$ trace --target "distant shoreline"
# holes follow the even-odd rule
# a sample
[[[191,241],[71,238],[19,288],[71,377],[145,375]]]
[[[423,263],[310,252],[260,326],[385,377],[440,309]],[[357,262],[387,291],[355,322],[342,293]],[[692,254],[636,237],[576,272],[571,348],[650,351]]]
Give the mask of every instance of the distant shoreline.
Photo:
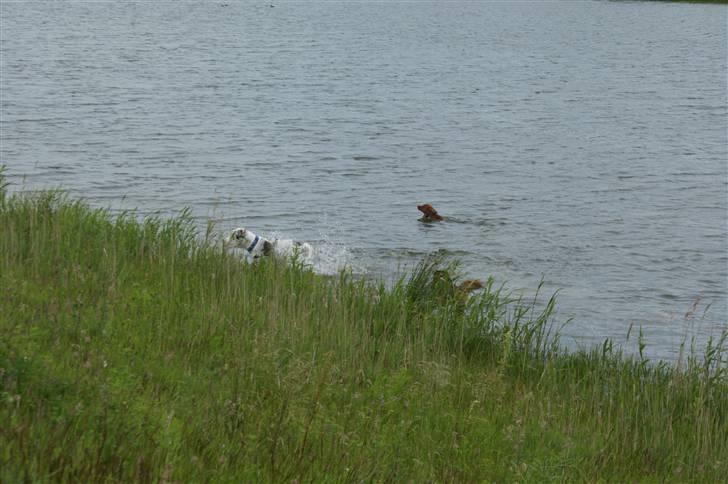
[[[648,2],[653,2],[658,3],[656,2],[669,3],[692,3],[715,4],[721,4],[728,5],[728,0],[610,0],[613,1]]]

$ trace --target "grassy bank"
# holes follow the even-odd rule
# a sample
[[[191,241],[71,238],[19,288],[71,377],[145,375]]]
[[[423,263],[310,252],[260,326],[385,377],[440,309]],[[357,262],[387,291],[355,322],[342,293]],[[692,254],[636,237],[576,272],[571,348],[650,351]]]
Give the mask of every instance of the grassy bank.
[[[436,261],[426,261],[412,276],[390,289],[348,277],[324,278],[297,264],[287,265],[268,260],[250,266],[197,234],[184,216],[170,221],[116,217],[53,193],[13,198],[0,192],[0,481],[364,481],[716,481],[728,475],[728,406],[724,353],[718,343],[709,348],[705,359],[687,359],[679,368],[622,358],[608,343],[587,353],[563,354],[549,333],[552,302],[540,313],[489,284],[481,294],[467,298],[436,272]]]

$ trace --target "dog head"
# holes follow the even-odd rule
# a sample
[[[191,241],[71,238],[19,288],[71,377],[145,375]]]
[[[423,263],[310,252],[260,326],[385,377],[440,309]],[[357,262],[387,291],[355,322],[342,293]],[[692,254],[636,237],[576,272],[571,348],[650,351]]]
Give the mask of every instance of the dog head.
[[[271,255],[273,251],[273,244],[261,237],[246,229],[241,227],[232,231],[225,241],[225,247],[240,248],[244,249],[257,258],[261,255]]]
[[[434,208],[431,204],[427,203],[421,205],[417,205],[418,210],[419,210],[423,213],[426,220],[441,220],[443,219]]]
[[[240,227],[233,230],[225,240],[225,245],[228,247],[242,248],[247,249],[255,238],[255,234],[249,231],[244,228]]]

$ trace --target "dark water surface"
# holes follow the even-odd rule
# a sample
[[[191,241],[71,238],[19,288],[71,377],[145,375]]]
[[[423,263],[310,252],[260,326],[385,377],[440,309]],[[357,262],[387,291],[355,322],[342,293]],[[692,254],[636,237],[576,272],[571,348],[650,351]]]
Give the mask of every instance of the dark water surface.
[[[0,6],[1,156],[14,190],[61,186],[97,205],[173,213],[188,205],[201,225],[212,217],[224,231],[243,224],[256,232],[311,241],[319,252],[318,270],[333,270],[345,261],[360,272],[389,279],[428,253],[441,248],[460,258],[468,276],[490,276],[530,295],[544,277],[547,293],[560,288],[559,319],[575,318],[565,330],[567,344],[589,345],[609,336],[623,342],[630,325],[643,326],[650,356],[674,360],[683,337],[697,335],[699,345],[726,326],[728,288],[726,118],[726,6],[692,4],[609,2],[262,3],[212,2],[3,2]],[[417,222],[416,203],[429,202],[453,220],[431,227]],[[697,311],[685,317],[697,300]]]

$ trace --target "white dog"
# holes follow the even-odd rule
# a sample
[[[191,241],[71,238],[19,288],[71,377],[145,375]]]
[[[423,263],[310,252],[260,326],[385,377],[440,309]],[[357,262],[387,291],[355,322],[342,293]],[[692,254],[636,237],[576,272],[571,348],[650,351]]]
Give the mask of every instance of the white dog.
[[[313,253],[313,247],[309,244],[286,239],[274,239],[271,241],[259,236],[244,228],[234,229],[225,241],[226,247],[235,247],[244,249],[255,259],[264,256],[272,255],[285,258],[289,258],[295,256],[300,256],[304,258],[310,258]]]

